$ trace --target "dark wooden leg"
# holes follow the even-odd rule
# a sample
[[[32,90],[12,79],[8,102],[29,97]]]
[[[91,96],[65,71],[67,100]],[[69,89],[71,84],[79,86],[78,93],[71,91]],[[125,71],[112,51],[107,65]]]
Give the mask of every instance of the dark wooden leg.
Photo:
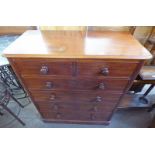
[[[141,101],[143,101],[143,103],[148,104],[148,100],[145,98],[150,92],[154,87],[154,84],[151,84],[151,85],[148,89],[144,94],[143,96],[138,99]]]
[[[25,126],[25,123],[18,117],[5,105],[2,104],[1,106],[7,111],[17,120],[24,126]]]

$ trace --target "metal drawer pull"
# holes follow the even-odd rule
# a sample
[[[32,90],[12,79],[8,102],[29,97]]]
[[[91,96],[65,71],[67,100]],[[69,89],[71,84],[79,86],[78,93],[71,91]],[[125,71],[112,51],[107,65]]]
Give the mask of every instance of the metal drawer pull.
[[[101,70],[101,74],[105,76],[109,75],[109,69],[107,68],[102,68]]]
[[[46,75],[48,72],[48,66],[42,66],[40,70],[40,73],[44,75]]]
[[[60,119],[61,118],[61,114],[59,113],[57,113],[56,116],[57,119]]]
[[[99,89],[100,89],[104,90],[105,88],[105,86],[103,82],[99,84]]]
[[[53,83],[51,82],[46,82],[46,87],[50,89],[51,88],[53,87]]]
[[[53,107],[54,110],[58,110],[59,108],[57,104],[54,104]]]
[[[90,118],[91,120],[95,120],[96,116],[94,114],[90,114]]]
[[[50,99],[51,100],[55,100],[56,97],[55,94],[51,94]]]
[[[97,112],[98,111],[98,107],[96,106],[94,106],[93,109],[94,112]]]
[[[96,98],[96,102],[102,102],[102,97],[98,96]]]

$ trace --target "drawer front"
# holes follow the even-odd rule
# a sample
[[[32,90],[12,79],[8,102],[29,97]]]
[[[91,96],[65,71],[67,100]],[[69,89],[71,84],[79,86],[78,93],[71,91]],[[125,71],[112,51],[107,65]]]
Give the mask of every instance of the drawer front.
[[[112,101],[117,102],[119,99],[121,95],[121,93],[103,92],[99,91],[101,92],[88,91],[80,93],[82,92],[79,91],[32,91],[32,94],[34,101],[54,102],[68,102],[75,103],[73,102],[90,103],[97,103],[105,101]]]
[[[127,84],[128,82],[128,80],[122,79],[110,79],[112,78],[105,79],[68,79],[50,78],[44,77],[32,78],[26,77],[28,78],[24,78],[25,83],[29,89],[30,90],[87,90],[104,91],[118,91],[122,92]]]
[[[94,109],[94,106],[90,105],[73,104],[63,103],[53,103],[43,102],[40,102],[36,103],[42,116],[44,119],[69,120],[75,120],[96,121],[108,121],[108,119],[112,113],[112,108],[113,110],[114,105],[113,103],[107,103],[96,106],[97,108]],[[113,105],[113,107],[109,106],[111,104]]]
[[[91,122],[93,123],[94,121],[94,123],[98,121],[102,122],[109,121],[112,113],[99,113],[95,114],[89,113],[84,113],[71,111],[70,113],[58,113],[52,112],[54,113],[41,112],[41,114],[43,118],[43,119],[47,120],[49,119],[55,121],[69,121],[82,122],[82,121],[91,123]]]
[[[46,101],[48,102],[43,101],[45,102],[41,101],[43,102],[35,102],[35,104],[39,107],[40,111],[47,112],[57,112],[59,113],[61,111],[65,112],[76,111],[97,113],[111,112],[115,107],[117,103],[117,102],[108,101],[98,102],[92,102],[94,103],[88,102],[83,103],[79,102],[71,102],[73,103],[65,102],[52,102]]]
[[[15,65],[17,66],[19,70],[21,75],[24,76],[26,76],[31,75],[29,76],[36,75],[72,75],[72,66],[73,66],[71,61],[56,61],[44,59],[37,59],[30,61],[32,60],[23,59],[25,60],[20,59],[22,60],[17,60],[15,61]]]
[[[119,77],[128,77],[132,76],[133,72],[133,70],[135,70],[138,64],[137,62],[121,62],[111,61],[113,62],[107,61],[82,61],[82,60],[78,62],[77,69],[78,75],[85,76],[99,76]]]

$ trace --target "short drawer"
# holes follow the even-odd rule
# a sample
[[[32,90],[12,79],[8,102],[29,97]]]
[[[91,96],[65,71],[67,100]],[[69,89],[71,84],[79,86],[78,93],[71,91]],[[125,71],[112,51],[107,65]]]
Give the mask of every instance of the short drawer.
[[[128,77],[132,76],[133,72],[136,68],[138,64],[138,62],[134,61],[133,62],[123,61],[110,61],[100,60],[92,61],[86,60],[82,60],[78,62],[77,67],[77,71],[79,76],[98,76],[105,77],[103,76],[110,77]]]
[[[15,62],[14,62],[19,71],[22,76],[43,75],[72,75],[72,61],[65,61],[59,60],[55,61],[50,59],[16,59]]]
[[[24,82],[27,86],[29,90],[82,90],[80,91],[87,90],[102,91],[121,91],[121,92],[126,88],[124,87],[128,84],[128,80],[126,79],[111,78],[107,78],[103,79],[104,78],[93,79],[89,78],[85,79],[81,78],[75,79],[69,79],[65,78],[61,79],[59,77],[55,78],[43,77],[26,77],[22,79],[24,80]]]

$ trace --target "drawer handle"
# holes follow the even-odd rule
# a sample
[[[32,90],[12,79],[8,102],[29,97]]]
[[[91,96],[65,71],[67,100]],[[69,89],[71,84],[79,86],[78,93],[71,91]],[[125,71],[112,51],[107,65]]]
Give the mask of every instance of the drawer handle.
[[[96,116],[94,114],[90,114],[90,118],[91,120],[95,120]]]
[[[102,68],[101,70],[101,74],[105,76],[108,76],[109,74],[109,69],[107,68]]]
[[[51,94],[50,99],[51,100],[55,100],[56,97],[55,94]]]
[[[96,98],[96,102],[102,102],[102,97],[98,96]]]
[[[100,89],[104,90],[105,88],[105,86],[103,82],[99,84],[99,89]]]
[[[46,82],[46,87],[50,89],[53,87],[53,86],[52,82]]]
[[[98,111],[98,107],[96,106],[94,106],[93,109],[94,112],[97,112]]]
[[[59,108],[60,107],[56,104],[54,104],[53,107],[53,109],[57,111]]]
[[[40,70],[40,73],[44,75],[46,75],[48,72],[48,67],[46,66],[42,66]]]
[[[59,113],[57,113],[56,116],[57,119],[60,119],[61,118],[61,114]]]

